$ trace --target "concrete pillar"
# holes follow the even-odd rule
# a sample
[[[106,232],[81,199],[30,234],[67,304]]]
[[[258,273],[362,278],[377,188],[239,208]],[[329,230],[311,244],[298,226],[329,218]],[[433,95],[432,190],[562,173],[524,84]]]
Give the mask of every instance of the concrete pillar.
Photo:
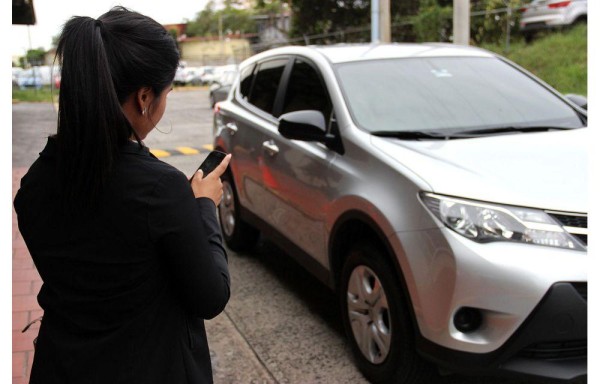
[[[469,0],[453,0],[453,43],[461,45],[469,45],[470,37],[470,4]]]

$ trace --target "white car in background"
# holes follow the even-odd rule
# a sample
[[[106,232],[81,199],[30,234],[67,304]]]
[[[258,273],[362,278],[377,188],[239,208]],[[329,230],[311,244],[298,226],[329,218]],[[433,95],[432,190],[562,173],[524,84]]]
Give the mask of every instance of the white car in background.
[[[578,22],[587,22],[587,0],[534,0],[520,9],[521,14],[520,29],[523,33],[527,41],[531,40],[536,32],[545,29],[562,27],[571,25]]]
[[[202,68],[194,67],[179,67],[176,72],[174,80],[174,84],[179,85],[201,85],[201,77],[203,73]]]

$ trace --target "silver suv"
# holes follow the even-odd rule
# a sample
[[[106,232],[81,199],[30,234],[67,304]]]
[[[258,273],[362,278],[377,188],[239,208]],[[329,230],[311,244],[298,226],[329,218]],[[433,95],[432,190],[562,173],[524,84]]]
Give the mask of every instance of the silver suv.
[[[215,148],[234,153],[229,172],[223,177],[224,199],[218,210],[227,246],[236,251],[251,249],[260,233],[273,240],[317,277],[338,293],[343,320],[358,367],[371,382],[428,383],[432,363],[446,370],[491,373],[505,372],[571,379],[587,373],[587,171],[586,144],[590,138],[586,111],[513,63],[484,50],[443,44],[395,44],[316,47],[286,47],[264,52],[244,61],[228,98],[214,107]]]

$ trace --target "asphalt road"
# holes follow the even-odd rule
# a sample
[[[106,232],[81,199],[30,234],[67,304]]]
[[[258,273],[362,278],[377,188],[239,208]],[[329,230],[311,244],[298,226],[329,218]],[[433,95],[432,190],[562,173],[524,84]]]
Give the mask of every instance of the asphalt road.
[[[206,323],[216,383],[367,383],[353,365],[351,354],[344,337],[336,298],[329,290],[295,263],[281,250],[263,239],[252,253],[244,254],[228,253],[232,280],[232,297],[224,313]],[[145,141],[151,149],[169,150],[184,146],[202,149],[199,154],[172,156],[162,158],[188,175],[192,174],[208,152],[203,145],[211,145],[212,112],[208,104],[207,90],[175,90],[168,97],[168,105],[163,119],[157,127],[166,134],[155,131]],[[43,147],[47,136],[55,132],[56,114],[51,103],[13,103],[13,167],[29,167]],[[529,383],[550,384],[556,381],[546,380],[481,377],[452,375],[439,377],[438,384],[522,384]],[[584,379],[575,383],[584,384]]]

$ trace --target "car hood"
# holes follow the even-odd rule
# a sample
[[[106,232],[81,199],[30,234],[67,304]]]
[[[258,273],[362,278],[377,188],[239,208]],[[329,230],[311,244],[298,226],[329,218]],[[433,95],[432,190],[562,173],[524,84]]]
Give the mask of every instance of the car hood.
[[[587,144],[591,139],[590,128],[572,129],[572,130],[535,133],[521,133],[489,136],[478,138],[435,141],[411,141],[371,136],[371,142],[380,151],[391,157],[425,181],[435,193],[514,205],[573,212],[587,212],[588,208],[587,189],[588,191]]]

